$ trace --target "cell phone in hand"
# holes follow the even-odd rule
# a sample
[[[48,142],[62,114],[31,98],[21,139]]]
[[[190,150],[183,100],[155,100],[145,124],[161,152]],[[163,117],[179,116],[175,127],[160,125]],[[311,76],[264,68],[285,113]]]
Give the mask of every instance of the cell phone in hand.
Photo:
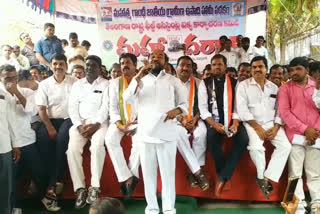
[[[288,203],[293,201],[293,198],[296,187],[299,180],[299,178],[297,177],[291,177],[293,178],[289,178],[288,184],[286,190],[283,200],[284,203]]]

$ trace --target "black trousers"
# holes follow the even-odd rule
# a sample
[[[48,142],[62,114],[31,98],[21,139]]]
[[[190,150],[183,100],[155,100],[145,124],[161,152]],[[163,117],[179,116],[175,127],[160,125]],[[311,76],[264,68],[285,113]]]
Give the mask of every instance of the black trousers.
[[[22,199],[17,193],[17,182],[23,173],[21,173],[27,171],[31,172],[31,175],[33,180],[37,186],[41,196],[45,194],[47,186],[47,183],[45,167],[44,163],[40,157],[40,153],[38,147],[35,142],[32,144],[28,145],[20,148],[21,155],[21,159],[16,163],[14,163],[14,167],[13,192],[13,207],[16,208],[21,208]]]
[[[49,137],[48,132],[44,124],[41,124],[37,131],[37,142],[40,153],[40,158],[45,162],[46,171],[48,182],[48,187],[50,188],[55,186],[56,182],[63,182],[63,178],[66,164],[66,151],[68,146],[69,138],[69,130],[72,125],[71,119],[49,119],[57,131],[57,135],[55,140],[51,140]]]
[[[220,134],[214,129],[208,126],[207,129],[207,141],[208,147],[210,151],[215,162],[216,167],[216,171],[221,181],[225,181],[230,180],[237,165],[241,158],[243,154],[247,149],[248,141],[249,141],[247,133],[242,123],[240,123],[237,134],[232,137],[233,145],[232,149],[226,158],[222,149],[222,142],[224,135]]]
[[[0,154],[0,213],[3,214],[11,214],[12,210],[12,191],[13,171],[13,162],[12,151],[10,151],[10,152],[2,154]]]

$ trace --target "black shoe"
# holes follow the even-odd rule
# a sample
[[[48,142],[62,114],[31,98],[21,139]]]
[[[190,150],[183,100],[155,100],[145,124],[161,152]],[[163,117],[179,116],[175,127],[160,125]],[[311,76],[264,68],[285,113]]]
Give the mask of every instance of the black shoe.
[[[124,182],[121,186],[120,190],[121,194],[125,196],[125,199],[129,199],[133,193],[139,181],[139,179],[137,177],[133,176],[132,179],[132,183],[130,184],[128,184]]]
[[[268,181],[268,185],[267,190],[268,194],[271,194],[274,190],[273,185],[271,184],[272,183]]]
[[[80,209],[86,206],[86,201],[88,194],[88,190],[85,188],[79,188],[78,190],[77,188],[76,195],[77,195],[75,203],[75,207],[76,209]]]
[[[268,190],[268,186],[269,188],[268,181],[264,179],[260,179],[256,178],[256,181],[264,197],[269,200],[270,199],[268,193],[269,195]]]

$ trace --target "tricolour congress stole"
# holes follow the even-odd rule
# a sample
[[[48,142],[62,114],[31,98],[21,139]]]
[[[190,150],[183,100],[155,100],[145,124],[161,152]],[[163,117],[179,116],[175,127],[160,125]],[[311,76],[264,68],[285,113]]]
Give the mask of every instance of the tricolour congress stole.
[[[128,88],[128,83],[127,79],[123,76],[119,79],[119,101],[120,115],[122,124],[130,123],[131,121],[131,106],[130,104],[126,104],[126,108],[128,119],[128,121],[126,121],[124,110],[123,92],[125,90]]]

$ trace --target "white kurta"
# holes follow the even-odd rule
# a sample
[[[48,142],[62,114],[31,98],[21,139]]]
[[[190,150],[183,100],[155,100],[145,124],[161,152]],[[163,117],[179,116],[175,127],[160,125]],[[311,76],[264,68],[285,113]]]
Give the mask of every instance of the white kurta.
[[[223,50],[220,54],[225,56],[227,60],[227,66],[230,67],[235,67],[233,68],[238,69],[239,61],[239,53],[235,51],[231,50],[232,51]]]
[[[141,140],[141,149],[140,153],[142,169],[144,179],[145,195],[147,202],[147,206],[145,210],[145,214],[155,214],[159,213],[159,209],[156,192],[157,186],[157,171],[159,165],[162,182],[162,212],[165,214],[175,214],[175,164],[176,156],[177,124],[176,120],[170,120],[166,122],[162,121],[168,111],[178,107],[187,115],[187,93],[186,88],[182,85],[180,80],[168,74],[163,70],[156,76],[150,73],[141,79],[138,88],[138,83],[134,78],[131,82],[128,88],[123,94],[124,100],[131,103],[135,100],[138,100],[138,134]]]
[[[76,82],[72,87],[69,100],[69,112],[70,118],[73,124],[69,131],[70,140],[68,145],[67,156],[69,168],[75,191],[80,188],[85,188],[85,178],[82,164],[83,160],[82,156],[83,148],[89,140],[80,134],[77,128],[78,126],[88,124],[100,123],[101,127],[94,133],[90,141],[91,143],[90,149],[91,155],[91,186],[96,187],[100,187],[100,179],[102,174],[106,152],[104,146],[104,137],[107,129],[108,101],[108,89],[109,81],[100,77],[91,84],[84,78]],[[104,116],[99,115],[103,108]]]
[[[319,108],[320,110],[320,90],[315,89],[313,94],[312,98],[315,103],[318,109]]]
[[[123,150],[120,143],[124,135],[124,133],[119,130],[116,125],[116,122],[121,120],[120,112],[119,91],[119,82],[122,77],[119,77],[111,81],[109,88],[110,118],[110,126],[106,134],[105,140],[106,146],[112,162],[119,182],[123,182],[133,176],[139,177],[139,172],[138,170],[140,165],[139,150],[139,144],[138,139],[136,135],[132,136],[132,147],[130,156],[128,165],[124,156]],[[131,110],[130,121],[132,122],[137,119],[137,102],[134,102],[131,106]],[[123,108],[124,112],[125,120],[128,121],[128,114],[126,106],[127,102],[123,101]],[[123,93],[125,90],[123,85],[123,87]]]
[[[265,130],[271,129],[275,123],[282,125],[282,121],[278,113],[276,102],[276,98],[278,91],[278,87],[267,79],[264,86],[264,90],[262,90],[259,84],[252,78],[243,81],[238,85],[236,95],[236,102],[238,115],[244,123],[249,139],[249,144],[248,148],[251,158],[256,166],[257,170],[257,178],[262,179],[265,177],[276,182],[278,182],[286,163],[291,150],[291,146],[282,127],[281,126],[275,137],[271,142],[275,147],[273,154],[267,169],[266,170],[265,149],[263,145],[264,141],[260,139],[256,131],[245,121],[255,120]]]

